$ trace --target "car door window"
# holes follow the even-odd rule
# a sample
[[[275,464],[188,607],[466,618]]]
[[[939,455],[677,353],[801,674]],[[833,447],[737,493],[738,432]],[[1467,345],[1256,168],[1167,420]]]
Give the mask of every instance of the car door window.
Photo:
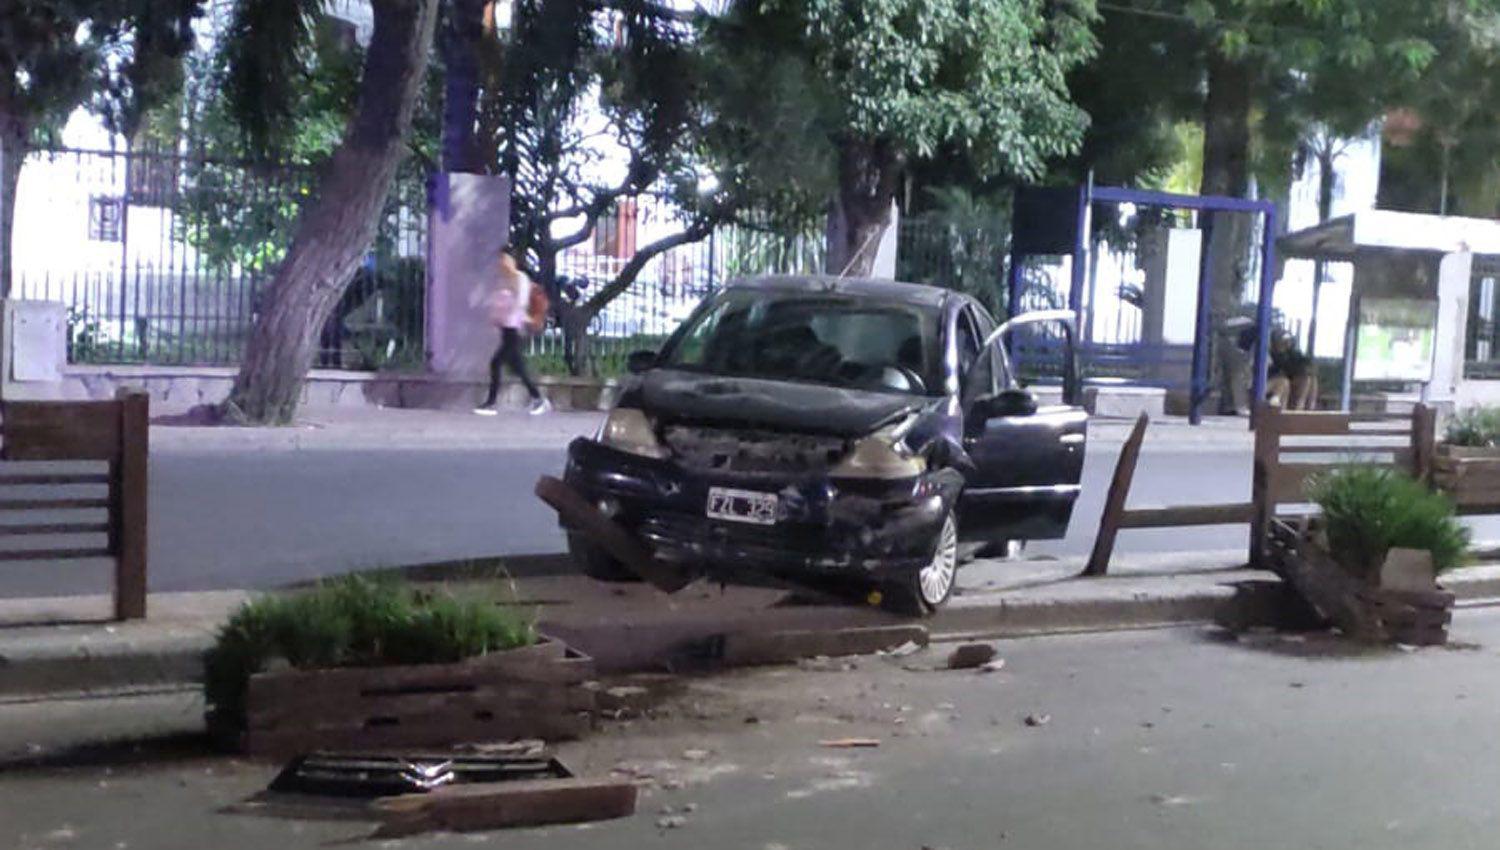
[[[979,347],[994,329],[992,321],[988,324],[970,308],[966,308],[958,318],[957,341],[962,392],[966,401],[995,392],[995,358],[988,352],[981,352]]]
[[[977,391],[986,394],[997,392],[1004,387],[997,379],[999,361],[995,354],[995,349],[998,343],[992,343],[987,350],[982,352],[976,364],[976,385],[982,388]],[[977,337],[982,345],[993,334],[997,326],[994,321],[983,308],[976,305],[969,308],[977,331]]]

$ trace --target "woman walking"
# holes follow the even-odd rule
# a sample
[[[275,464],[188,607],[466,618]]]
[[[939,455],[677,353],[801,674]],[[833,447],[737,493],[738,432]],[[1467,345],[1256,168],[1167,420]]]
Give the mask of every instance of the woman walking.
[[[486,301],[486,308],[491,322],[500,330],[500,343],[489,363],[489,387],[484,401],[474,412],[481,415],[497,415],[495,408],[501,382],[502,366],[507,367],[516,375],[526,388],[531,397],[529,413],[539,415],[551,411],[551,405],[541,394],[527,372],[522,344],[522,332],[531,322],[529,311],[533,284],[529,277],[519,270],[513,257],[502,251],[499,260],[499,273],[495,290]]]

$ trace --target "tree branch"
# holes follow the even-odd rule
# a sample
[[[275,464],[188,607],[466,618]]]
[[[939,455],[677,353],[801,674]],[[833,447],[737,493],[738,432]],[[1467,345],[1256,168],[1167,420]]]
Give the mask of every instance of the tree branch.
[[[678,246],[694,243],[706,237],[716,223],[716,218],[699,218],[681,232],[662,238],[637,250],[612,281],[581,306],[583,314],[591,318],[599,313],[603,308],[630,288],[646,265],[657,256]]]
[[[654,18],[683,23],[691,22],[700,11],[696,9],[676,9],[662,3],[644,0],[593,0],[586,5],[596,12],[609,12],[613,11],[636,12]]]

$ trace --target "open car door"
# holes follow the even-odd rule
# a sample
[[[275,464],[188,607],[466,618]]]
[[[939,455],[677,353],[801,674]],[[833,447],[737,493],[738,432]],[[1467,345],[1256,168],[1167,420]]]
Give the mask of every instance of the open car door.
[[[1051,310],[1024,314],[1004,323],[983,341],[975,367],[966,375],[963,395],[964,447],[972,464],[960,502],[960,526],[966,537],[996,544],[1019,540],[1064,538],[1079,492],[1087,439],[1087,415],[1083,409],[1077,363],[1076,316],[1071,310]],[[1061,404],[1042,404],[1020,381],[1011,351],[1020,349],[1050,363],[1061,379]],[[1026,345],[1016,338],[1024,333]]]

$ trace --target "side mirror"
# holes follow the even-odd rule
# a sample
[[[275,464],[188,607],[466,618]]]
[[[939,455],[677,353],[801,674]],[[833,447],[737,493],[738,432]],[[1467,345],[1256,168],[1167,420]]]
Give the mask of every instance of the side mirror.
[[[1037,412],[1038,404],[1034,396],[1022,389],[1008,389],[996,394],[982,397],[976,400],[973,407],[973,415],[976,420],[985,421],[998,418],[1024,416],[1030,416]]]
[[[626,370],[633,374],[639,374],[649,370],[657,364],[657,352],[650,350],[641,350],[630,353],[626,359]]]

